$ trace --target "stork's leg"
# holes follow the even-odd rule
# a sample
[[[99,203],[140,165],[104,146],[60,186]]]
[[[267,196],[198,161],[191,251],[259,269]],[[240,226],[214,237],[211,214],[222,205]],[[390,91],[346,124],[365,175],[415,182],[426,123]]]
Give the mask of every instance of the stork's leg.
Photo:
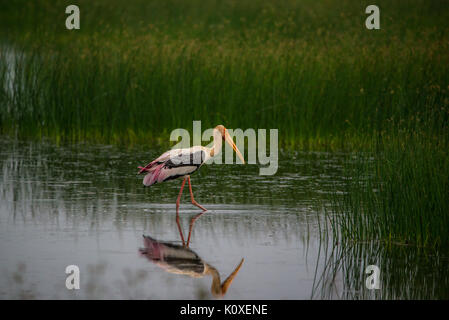
[[[182,245],[185,246],[185,242],[182,230],[180,223],[179,217],[177,214],[176,221],[178,228],[179,233],[182,241]],[[188,244],[187,245],[188,247]]]
[[[176,212],[178,218],[179,216],[179,211],[180,201],[182,194],[183,190],[186,180],[186,178],[184,178],[184,179],[181,186],[179,194],[177,199],[176,206]]]
[[[203,211],[192,218],[190,223],[189,230],[188,238],[187,243],[187,247],[189,247],[191,237],[191,233],[193,228],[193,226],[195,222],[199,217],[205,213],[205,211]]]
[[[185,241],[183,236],[182,229],[180,225],[179,211],[180,201],[185,183],[186,182],[186,178],[184,178],[180,190],[177,200],[176,205],[176,221],[180,235],[183,245],[184,247],[185,245]]]
[[[191,198],[191,200],[192,204],[200,208],[204,211],[207,211],[207,209],[202,206],[194,200],[190,178],[190,176],[188,176],[187,179],[188,179],[189,187]]]

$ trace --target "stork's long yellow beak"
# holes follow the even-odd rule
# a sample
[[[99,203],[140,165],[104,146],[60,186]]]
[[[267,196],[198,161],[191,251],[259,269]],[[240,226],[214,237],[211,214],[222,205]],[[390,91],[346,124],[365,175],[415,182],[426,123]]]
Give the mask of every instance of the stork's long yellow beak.
[[[245,164],[244,158],[240,151],[239,151],[237,147],[233,141],[233,140],[227,131],[226,129],[224,136],[225,136],[225,140],[233,149],[236,153],[238,157],[239,157],[243,164]]]
[[[241,261],[239,264],[235,269],[223,283],[221,286],[222,295],[226,294],[227,291],[230,285],[239,271],[244,261],[244,259],[243,257]]]

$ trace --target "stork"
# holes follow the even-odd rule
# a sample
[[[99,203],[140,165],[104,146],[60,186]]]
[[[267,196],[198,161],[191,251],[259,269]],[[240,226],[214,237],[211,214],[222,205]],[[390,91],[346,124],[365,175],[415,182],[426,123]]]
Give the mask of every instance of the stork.
[[[244,158],[233,141],[226,128],[222,125],[217,125],[213,131],[213,144],[212,148],[201,146],[194,146],[190,148],[175,149],[167,151],[144,167],[138,167],[140,170],[138,174],[146,173],[143,182],[144,186],[148,187],[155,184],[179,178],[183,179],[178,197],[176,203],[176,208],[177,216],[181,197],[186,181],[188,182],[191,199],[192,204],[198,207],[204,211],[208,210],[196,201],[195,202],[190,179],[190,175],[197,171],[205,162],[219,153],[222,147],[223,140],[231,146],[244,165],[245,163]]]

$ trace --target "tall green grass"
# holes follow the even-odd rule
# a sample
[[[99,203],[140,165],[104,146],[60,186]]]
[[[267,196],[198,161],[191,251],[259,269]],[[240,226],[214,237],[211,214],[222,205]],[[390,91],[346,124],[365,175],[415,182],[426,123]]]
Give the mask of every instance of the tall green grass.
[[[174,40],[154,44],[146,48],[132,45],[115,50],[113,44],[92,45],[79,50],[74,47],[40,53],[24,50],[17,57],[11,71],[14,75],[11,92],[6,87],[2,95],[2,104],[8,106],[2,113],[3,132],[17,131],[20,136],[45,136],[71,142],[88,140],[109,143],[153,143],[155,138],[168,138],[169,131],[178,127],[191,128],[193,120],[203,120],[203,127],[211,127],[220,122],[231,128],[279,128],[283,144],[320,147],[321,145],[360,146],[389,120],[407,117],[427,108],[437,108],[437,103],[429,103],[428,99],[441,100],[443,93],[428,90],[429,76],[442,85],[443,69],[426,70],[419,66],[434,63],[427,48],[418,53],[404,53],[399,45],[394,48],[374,48],[375,52],[355,49],[360,55],[346,57],[340,45],[329,45],[325,54],[320,49],[300,42],[284,43],[267,42],[242,49],[231,42],[225,46],[218,42],[198,43],[194,40],[181,42]]]
[[[449,241],[449,160],[447,137],[425,137],[415,134],[404,132],[398,137],[383,137],[382,150],[373,155],[360,154],[348,160],[346,165],[347,173],[347,181],[343,187],[344,196],[334,196],[329,217],[335,232],[340,233],[344,240],[357,241],[373,240],[395,244],[410,245],[422,247],[449,247]]]
[[[439,250],[428,250],[423,255],[423,251],[411,246],[390,246],[377,242],[353,242],[335,246],[330,243],[321,243],[313,289],[311,299],[389,300],[430,299],[447,299],[449,295],[447,288],[449,284],[449,280],[447,276],[447,256]],[[369,265],[376,265],[380,268],[379,289],[374,290],[366,288],[366,282],[368,275],[364,272]]]
[[[12,89],[2,88],[0,117],[2,133],[15,133],[23,137],[49,137],[57,141],[86,141],[129,144],[152,144],[158,139],[168,140],[168,132],[177,127],[191,128],[192,120],[202,120],[205,128],[221,123],[231,128],[279,128],[281,142],[286,145],[317,149],[330,148],[359,148],[368,144],[372,135],[381,130],[387,121],[399,121],[423,110],[441,108],[440,102],[447,97],[448,74],[443,66],[449,65],[447,31],[449,26],[443,19],[449,12],[441,3],[428,4],[421,1],[400,1],[394,4],[383,3],[382,30],[369,31],[364,27],[365,3],[356,5],[351,1],[211,1],[200,2],[170,1],[138,1],[129,5],[119,1],[80,1],[81,31],[65,30],[65,1],[9,2],[2,13],[3,36],[1,78],[8,72],[14,74]],[[8,70],[8,55],[16,57]],[[435,85],[441,87],[440,91],[430,90]]]

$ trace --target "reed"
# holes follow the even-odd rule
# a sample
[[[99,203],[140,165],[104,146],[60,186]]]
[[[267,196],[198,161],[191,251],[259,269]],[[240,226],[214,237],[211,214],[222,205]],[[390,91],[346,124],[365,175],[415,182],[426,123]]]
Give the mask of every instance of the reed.
[[[409,245],[425,248],[449,248],[449,187],[448,136],[431,136],[423,132],[417,133],[401,130],[394,136],[383,135],[376,154],[359,154],[347,160],[345,167],[347,178],[341,189],[343,196],[334,195],[331,208],[332,214],[328,214],[334,234],[339,234],[343,241],[364,241],[368,240],[384,242],[390,245]]]
[[[421,1],[412,2],[430,13],[424,15],[415,8],[407,8],[407,2],[398,2],[389,13],[402,19],[391,21],[385,18],[385,30],[370,32],[364,28],[364,11],[348,2],[325,1],[319,4],[307,1],[268,2],[258,1],[212,1],[200,6],[182,1],[139,2],[125,10],[122,2],[98,1],[94,4],[80,1],[83,25],[80,31],[69,31],[64,28],[65,0],[54,3],[11,1],[2,12],[5,43],[2,47],[0,77],[10,77],[9,85],[2,88],[1,99],[1,133],[18,135],[22,137],[49,137],[57,142],[87,141],[128,145],[137,144],[152,144],[159,139],[166,141],[171,130],[178,127],[191,128],[192,120],[202,120],[205,127],[222,123],[231,128],[279,128],[282,145],[307,149],[357,149],[369,147],[371,138],[389,121],[402,121],[425,110],[447,107],[442,101],[448,97],[448,74],[443,66],[449,64],[446,22],[441,22],[438,30],[429,26],[432,11],[447,15],[449,11],[435,4],[430,8]],[[417,26],[410,25],[414,33],[404,33],[405,22],[419,18],[423,21]],[[16,16],[19,4],[23,5],[20,16]],[[55,27],[55,21],[61,21],[61,27]]]

